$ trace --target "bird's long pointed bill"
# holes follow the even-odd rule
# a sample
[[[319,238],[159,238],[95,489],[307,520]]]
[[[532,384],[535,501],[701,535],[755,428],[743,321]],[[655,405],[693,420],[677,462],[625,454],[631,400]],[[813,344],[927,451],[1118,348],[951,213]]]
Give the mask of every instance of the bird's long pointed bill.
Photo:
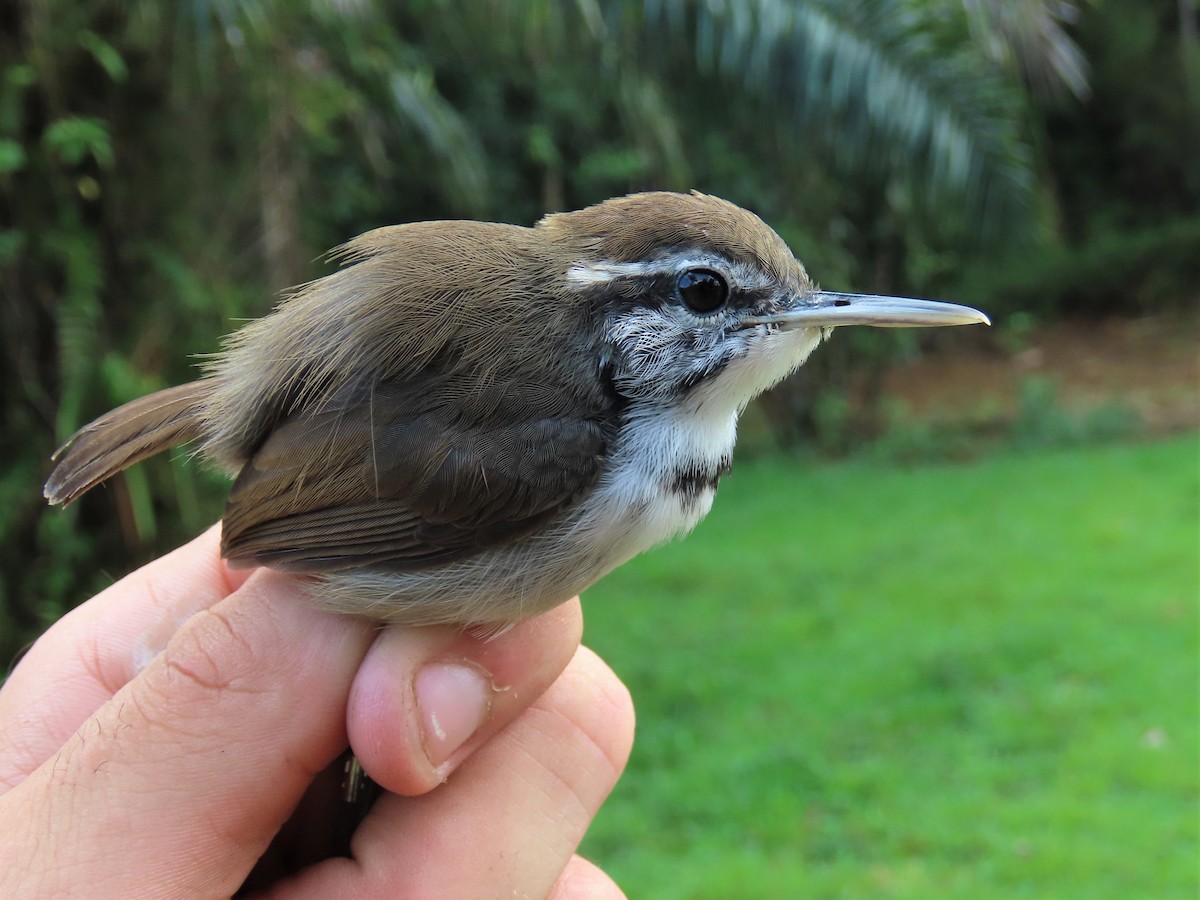
[[[825,328],[852,325],[862,325],[878,327],[931,327],[976,324],[991,325],[990,320],[983,312],[967,306],[926,300],[885,296],[822,292],[804,296],[793,309],[749,320],[746,324],[773,324],[784,328],[817,327]]]

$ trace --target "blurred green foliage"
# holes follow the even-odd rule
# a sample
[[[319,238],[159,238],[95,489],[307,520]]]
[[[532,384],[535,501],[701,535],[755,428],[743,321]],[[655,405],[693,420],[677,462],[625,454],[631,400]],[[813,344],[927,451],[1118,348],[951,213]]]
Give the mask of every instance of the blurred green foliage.
[[[1049,316],[1193,301],[1200,188],[1194,8],[1165,0],[1096,0],[1087,4],[1024,2],[1025,18],[996,15],[997,5],[941,0],[526,0],[419,0],[399,5],[357,0],[195,0],[173,5],[141,0],[24,0],[0,7],[0,404],[4,418],[0,441],[0,660],[101,585],[220,516],[221,481],[179,454],[138,467],[65,512],[48,510],[39,496],[51,449],[91,417],[137,395],[192,378],[195,355],[213,352],[238,320],[264,313],[280,289],[328,271],[319,254],[370,226],[426,218],[466,216],[530,223],[547,210],[577,207],[635,189],[698,187],[753,208],[773,224],[826,287],[953,297],[999,312]],[[767,402],[768,418],[783,444],[807,440],[839,452],[860,438],[837,387],[851,367],[872,374],[938,336],[864,332],[842,336]]]

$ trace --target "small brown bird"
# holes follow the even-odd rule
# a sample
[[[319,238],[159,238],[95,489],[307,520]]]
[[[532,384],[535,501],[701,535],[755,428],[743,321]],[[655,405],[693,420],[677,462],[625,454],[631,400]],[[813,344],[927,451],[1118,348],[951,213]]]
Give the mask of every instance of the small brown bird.
[[[821,292],[781,239],[758,217],[724,200],[700,194],[643,193],[544,218],[533,228],[465,221],[416,223],[371,230],[340,249],[345,267],[296,291],[267,316],[236,332],[202,379],[133,401],[84,426],[59,452],[44,495],[62,505],[141,459],[185,442],[200,441],[203,455],[236,476],[223,519],[222,553],[232,562],[312,575],[311,593],[326,608],[402,623],[509,624],[567,600],[637,553],[692,528],[711,508],[719,477],[730,467],[738,417],[751,399],[795,370],[835,326],[858,324],[891,327],[987,323],[986,315],[967,307],[927,301]]]

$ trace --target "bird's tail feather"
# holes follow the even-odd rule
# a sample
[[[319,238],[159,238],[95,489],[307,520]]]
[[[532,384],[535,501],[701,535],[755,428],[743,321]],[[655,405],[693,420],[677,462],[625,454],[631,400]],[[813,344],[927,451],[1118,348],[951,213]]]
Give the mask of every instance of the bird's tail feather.
[[[144,459],[171,447],[197,439],[203,435],[203,411],[214,386],[212,379],[202,380],[166,389],[132,401],[105,414],[76,432],[54,455],[55,466],[44,488],[44,495],[51,504],[68,504],[109,477]]]

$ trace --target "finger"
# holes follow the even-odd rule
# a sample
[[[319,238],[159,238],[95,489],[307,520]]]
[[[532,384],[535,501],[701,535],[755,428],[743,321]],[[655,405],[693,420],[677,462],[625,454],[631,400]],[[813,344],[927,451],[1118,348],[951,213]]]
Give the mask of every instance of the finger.
[[[219,555],[219,526],[214,526],[192,542],[136,571],[65,616],[34,644],[0,691],[0,720],[8,725],[0,735],[0,794],[23,779],[53,753],[91,715],[163,648],[185,620],[198,611],[210,607],[236,589],[250,575],[229,569]]]
[[[566,868],[555,883],[547,896],[547,900],[625,900],[626,895],[606,873],[592,862],[577,855],[572,857]]]
[[[86,876],[89,896],[133,896],[228,895],[234,892],[313,778],[345,747],[345,705],[352,678],[372,638],[372,626],[356,619],[320,613],[304,602],[293,580],[262,571],[232,596],[187,621],[161,654],[70,737],[63,748],[5,797],[6,827],[0,835],[3,859],[15,861],[0,878],[0,896],[26,896],[32,893],[4,881],[26,872],[42,872],[37,895],[66,895]]]
[[[583,834],[624,767],[632,742],[634,716],[629,694],[609,668],[587,648],[581,647],[562,676],[526,711],[467,760],[444,786],[418,797],[384,796],[355,835],[352,859],[329,860],[305,872],[288,885],[303,897],[353,896],[362,898],[402,896],[457,897],[546,896],[568,865]]]
[[[455,628],[385,629],[377,638],[354,681],[348,709],[348,731],[351,744],[365,771],[386,790],[405,795],[421,794],[440,784],[459,763],[517,716],[549,687],[573,658],[582,632],[582,619],[578,599],[534,619],[522,622],[500,635],[489,638]]]

